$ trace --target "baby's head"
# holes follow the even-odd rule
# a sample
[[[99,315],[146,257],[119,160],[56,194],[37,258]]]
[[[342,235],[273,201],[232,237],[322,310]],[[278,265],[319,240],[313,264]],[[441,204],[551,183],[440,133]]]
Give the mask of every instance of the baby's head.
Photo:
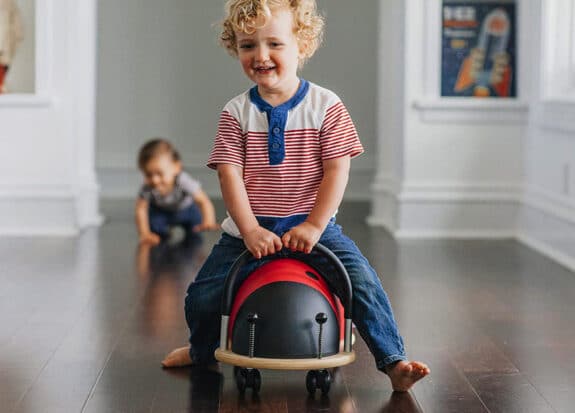
[[[181,172],[182,168],[180,155],[170,142],[165,139],[157,138],[149,141],[142,146],[138,155],[138,166],[144,176],[146,183],[163,194],[167,194],[173,189],[177,175]]]
[[[220,42],[232,56],[238,57],[237,32],[252,33],[256,30],[265,26],[274,12],[278,10],[290,10],[293,17],[293,29],[300,48],[300,66],[313,55],[321,43],[323,34],[324,22],[323,18],[318,14],[315,0],[228,0],[226,4],[226,14],[222,24],[222,32],[220,38]]]

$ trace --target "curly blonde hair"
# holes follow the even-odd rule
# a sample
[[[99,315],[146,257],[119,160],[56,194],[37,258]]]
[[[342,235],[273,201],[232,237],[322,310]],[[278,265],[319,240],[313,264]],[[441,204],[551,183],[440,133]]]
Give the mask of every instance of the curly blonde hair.
[[[273,10],[284,9],[292,10],[294,24],[294,33],[298,41],[302,55],[300,66],[313,55],[320,45],[323,37],[324,21],[323,17],[318,14],[315,0],[227,0],[225,8],[226,14],[222,24],[222,32],[220,36],[220,43],[234,57],[238,57],[236,32],[252,33],[256,30],[266,25],[270,18]]]

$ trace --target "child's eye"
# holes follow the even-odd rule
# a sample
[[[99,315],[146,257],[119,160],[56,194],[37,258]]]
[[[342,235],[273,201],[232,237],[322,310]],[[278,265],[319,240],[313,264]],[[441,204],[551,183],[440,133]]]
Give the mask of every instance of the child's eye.
[[[269,44],[272,46],[270,47],[278,47],[282,46],[282,43],[277,42],[273,42]]]
[[[253,48],[253,45],[251,44],[242,44],[238,47],[241,49],[249,49]]]

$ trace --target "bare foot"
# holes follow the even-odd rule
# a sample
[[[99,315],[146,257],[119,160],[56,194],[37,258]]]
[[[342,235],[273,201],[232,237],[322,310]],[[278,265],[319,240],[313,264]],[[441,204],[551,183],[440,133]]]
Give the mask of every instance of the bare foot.
[[[174,367],[180,367],[194,364],[189,354],[189,347],[182,347],[174,350],[167,355],[161,363],[163,367],[167,368]]]
[[[427,365],[416,361],[399,361],[392,366],[387,372],[387,373],[391,380],[393,390],[403,392],[407,391],[418,381],[430,373],[430,370]]]

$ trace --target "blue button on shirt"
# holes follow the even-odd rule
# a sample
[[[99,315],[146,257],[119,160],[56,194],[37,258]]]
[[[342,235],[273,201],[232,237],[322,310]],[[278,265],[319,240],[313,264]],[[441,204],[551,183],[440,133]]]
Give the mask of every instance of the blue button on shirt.
[[[252,87],[249,94],[251,102],[256,105],[259,110],[266,113],[269,125],[268,134],[268,156],[270,165],[278,165],[282,163],[285,157],[285,149],[284,138],[285,128],[287,121],[288,112],[303,100],[309,89],[309,82],[300,78],[300,84],[297,91],[293,97],[286,102],[278,106],[274,107],[261,98],[257,90],[257,86]]]

